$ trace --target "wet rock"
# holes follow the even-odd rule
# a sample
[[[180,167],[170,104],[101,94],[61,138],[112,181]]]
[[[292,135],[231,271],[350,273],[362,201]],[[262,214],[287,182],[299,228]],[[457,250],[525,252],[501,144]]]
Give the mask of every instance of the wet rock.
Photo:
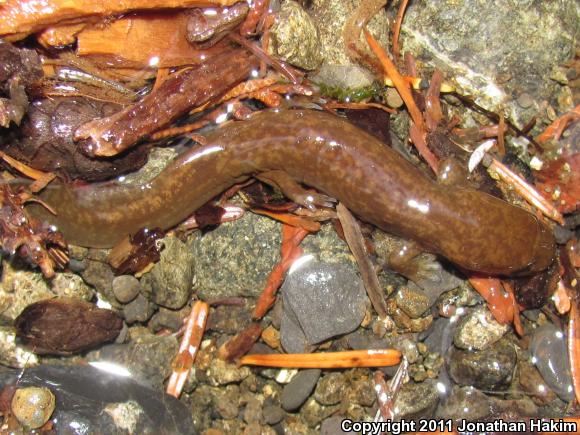
[[[125,367],[136,378],[150,385],[155,388],[163,389],[163,382],[171,371],[171,363],[177,352],[178,345],[177,338],[170,336],[158,336],[147,334],[133,337],[129,343],[108,345],[96,351],[90,352],[87,356],[88,361],[103,361],[112,362]]]
[[[264,421],[267,424],[271,425],[275,425],[284,419],[285,415],[284,410],[280,406],[276,405],[267,405],[262,410]]]
[[[453,78],[463,94],[475,96],[479,104],[491,109],[502,107],[508,111],[509,117],[524,124],[529,111],[537,111],[541,100],[552,100],[560,85],[549,79],[552,68],[573,56],[579,13],[576,2],[572,0],[553,3],[521,1],[495,3],[470,1],[454,4],[441,0],[433,2],[422,0],[411,4],[407,10],[402,29],[403,52],[408,50],[428,60],[431,64],[443,69],[448,78]],[[516,101],[522,93],[527,93],[534,103],[524,102],[528,109],[522,109]],[[537,38],[536,34],[542,34],[542,38]]]
[[[27,428],[36,429],[42,426],[50,419],[55,407],[55,396],[48,388],[30,387],[16,389],[11,404],[11,408],[12,412],[21,424]]]
[[[0,364],[10,367],[17,368],[23,368],[37,365],[39,361],[38,357],[32,352],[17,344],[16,339],[16,332],[14,328],[10,327],[0,327]]]
[[[237,417],[239,413],[240,399],[240,389],[238,385],[227,385],[226,387],[221,389],[215,388],[212,389],[212,400],[218,413],[219,413],[222,418],[227,419],[233,419]]]
[[[511,382],[517,358],[516,352],[512,344],[505,340],[500,340],[495,345],[480,351],[470,352],[452,348],[450,352],[448,366],[449,373],[453,380],[460,385],[471,385],[477,388],[485,391],[490,390],[506,390]]]
[[[509,399],[504,399],[493,397],[489,397],[492,403],[492,407],[495,413],[499,414],[506,413],[517,416],[524,417],[536,417],[539,415],[538,408],[530,398],[525,396],[519,398]]]
[[[224,334],[235,334],[251,323],[251,312],[247,307],[229,306],[225,305],[216,307],[211,312],[208,321],[207,329]]]
[[[303,419],[306,424],[311,428],[315,428],[319,426],[322,420],[336,413],[339,408],[339,405],[329,406],[324,406],[320,404],[313,398],[309,398],[304,405],[300,408],[300,415]]]
[[[245,422],[249,424],[254,423],[260,423],[262,420],[262,402],[255,396],[251,396],[247,403],[243,413],[243,418]]]
[[[305,10],[295,1],[290,0],[283,2],[280,10],[277,15],[276,21],[270,30],[270,45],[269,49],[270,53],[275,55],[291,64],[307,70],[314,70],[319,66],[322,61],[321,45],[318,28]]]
[[[350,58],[345,49],[345,42],[343,36],[343,29],[347,20],[361,2],[360,0],[350,0],[337,2],[332,0],[313,0],[308,11],[319,29],[322,46],[323,64],[319,71],[323,72],[312,79],[317,83],[322,83],[328,86],[337,86],[341,88],[360,88],[370,85],[373,80],[371,75]],[[387,46],[389,26],[384,9],[378,12],[369,22],[368,29],[379,41],[383,46]],[[362,39],[363,46],[366,47],[366,42]]]
[[[125,376],[114,375],[87,365],[57,366],[44,365],[21,371],[0,372],[0,386],[13,385],[17,382],[20,387],[32,387],[49,388],[56,397],[57,406],[52,417],[53,430],[57,433],[78,433],[75,428],[81,428],[84,433],[128,433],[127,428],[129,423],[134,429],[131,433],[148,433],[161,427],[168,434],[195,434],[191,419],[191,413],[184,404],[158,390],[153,390]]]
[[[152,318],[149,324],[150,329],[154,332],[156,332],[164,328],[167,328],[173,331],[179,330],[183,324],[183,321],[191,311],[190,307],[186,306],[180,310],[176,311],[168,309],[163,307],[159,307],[159,309]]]
[[[367,296],[361,281],[352,268],[337,264],[333,265],[312,261],[306,261],[296,268],[290,270],[281,289],[284,299],[284,310],[291,310],[295,315],[310,344],[317,344],[334,336],[351,332],[359,326],[365,315],[367,300]],[[284,336],[284,321],[280,333]]]
[[[518,366],[519,382],[522,390],[528,394],[534,402],[536,404],[540,406],[549,404],[551,402],[556,398],[555,394],[543,379],[540,373],[532,363],[521,358],[518,362]]]
[[[141,286],[138,279],[131,275],[122,275],[114,278],[112,284],[112,289],[115,296],[118,301],[124,304],[128,303],[135,299],[140,292]]]
[[[57,273],[51,282],[51,289],[57,296],[64,297],[72,297],[88,301],[92,300],[94,296],[94,290],[87,285],[80,276],[72,273]]]
[[[433,316],[429,314],[423,317],[416,319],[411,318],[398,307],[394,299],[387,299],[387,313],[392,319],[395,322],[396,326],[402,329],[418,333],[428,329],[433,321]]]
[[[154,267],[151,273],[152,299],[155,303],[166,308],[179,309],[185,305],[189,299],[191,293],[194,274],[195,255],[193,254],[191,243],[186,244],[174,237],[169,236],[163,239],[163,243],[165,247],[161,253],[161,259]]]
[[[545,381],[552,390],[564,401],[569,402],[574,399],[573,384],[571,376],[567,346],[567,340],[563,333],[551,323],[546,323],[534,332],[530,348],[534,363]]]
[[[310,369],[306,370],[302,370],[293,378],[291,382],[286,385],[282,391],[280,399],[282,408],[287,411],[290,412],[296,411],[305,402],[312,392],[321,374],[321,370],[317,369]]]
[[[115,276],[111,268],[107,262],[107,258],[108,252],[104,250],[90,249],[86,259],[85,258],[86,268],[82,271],[81,275],[84,281],[96,289],[97,292],[109,302],[113,304],[116,308],[120,308],[120,304],[117,304],[112,290],[112,283]]]
[[[322,377],[318,383],[313,397],[322,405],[333,405],[339,403],[346,391],[347,385],[346,377],[342,373],[334,372]]]
[[[307,338],[299,322],[297,317],[292,310],[283,310],[282,315],[280,331],[280,340],[282,348],[288,353],[310,353],[316,348],[309,343]]]
[[[216,358],[206,372],[210,385],[225,385],[233,383],[238,383],[240,382],[250,375],[251,372],[249,368],[245,366],[238,367],[234,364],[231,364]]]
[[[342,422],[345,418],[338,415],[337,416],[333,416],[326,419],[322,422],[320,429],[320,435],[332,435],[347,434],[352,433],[343,431],[342,426]]]
[[[25,307],[39,301],[54,297],[41,273],[31,272],[26,270],[22,270],[17,264],[11,262],[3,261],[3,268],[2,279],[0,283],[0,314],[7,320],[11,322],[20,314]]]
[[[128,174],[120,178],[119,182],[121,183],[133,185],[141,185],[149,181],[159,174],[178,154],[173,148],[169,147],[162,148],[160,147],[156,147],[151,150],[148,156],[148,159],[145,165],[137,171]]]
[[[415,319],[420,317],[431,306],[431,302],[428,297],[421,290],[417,285],[410,281],[406,286],[401,287],[397,292],[395,296],[398,307],[402,309],[408,316]]]
[[[136,298],[127,304],[123,308],[123,312],[125,320],[129,325],[136,322],[145,322],[153,315],[154,309],[154,305],[147,299],[143,295],[139,294]]]
[[[196,284],[195,289],[200,297],[205,300],[233,296],[248,296],[257,297],[261,292],[268,276],[274,265],[279,259],[279,253],[281,237],[279,224],[270,219],[261,217],[248,212],[243,218],[234,222],[221,224],[218,228],[203,235],[198,234],[193,241],[193,254],[196,259]]]
[[[437,406],[439,399],[437,389],[433,381],[426,381],[418,384],[410,382],[402,386],[393,408],[398,409],[397,417],[404,419],[411,419],[430,418],[433,414]]]
[[[446,318],[440,317],[433,322],[433,326],[427,331],[424,332],[429,335],[425,338],[425,343],[431,352],[436,352],[441,354],[445,354],[453,342],[453,339],[456,329],[458,323],[456,318],[453,322]]]
[[[488,416],[491,412],[491,401],[484,393],[472,387],[462,387],[454,386],[449,396],[443,404],[439,408],[437,412],[437,417],[448,419],[464,419],[472,421],[480,420]]]
[[[491,313],[486,307],[482,306],[472,311],[461,320],[454,335],[454,343],[459,349],[474,350],[481,350],[498,341],[510,329],[508,324],[503,325],[496,321]]]

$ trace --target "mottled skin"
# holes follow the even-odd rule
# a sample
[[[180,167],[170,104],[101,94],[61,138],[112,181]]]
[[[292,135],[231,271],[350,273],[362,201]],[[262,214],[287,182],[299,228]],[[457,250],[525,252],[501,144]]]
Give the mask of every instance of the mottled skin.
[[[358,216],[384,230],[416,241],[423,247],[443,256],[464,269],[496,275],[525,274],[543,270],[552,263],[555,251],[553,236],[534,216],[525,210],[478,191],[461,187],[440,185],[428,178],[396,152],[343,119],[323,112],[308,111],[260,112],[248,121],[229,123],[208,136],[206,145],[190,150],[175,161],[147,185],[130,187],[111,184],[96,184],[79,188],[53,187],[46,190],[42,197],[59,215],[51,218],[72,244],[96,247],[110,247],[122,237],[144,227],[171,228],[209,200],[234,184],[267,171],[282,170],[292,178],[338,199]],[[40,214],[38,206],[33,207]]]

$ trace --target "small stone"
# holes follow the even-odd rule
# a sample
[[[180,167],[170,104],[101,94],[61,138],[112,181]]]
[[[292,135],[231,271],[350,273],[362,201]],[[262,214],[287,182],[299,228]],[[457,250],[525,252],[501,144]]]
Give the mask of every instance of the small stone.
[[[523,93],[518,96],[517,101],[518,105],[523,108],[527,108],[531,107],[534,103],[534,100],[532,96],[526,93]]]
[[[284,419],[285,413],[281,407],[276,405],[270,405],[264,407],[262,411],[263,417],[265,423],[271,425],[275,425]]]
[[[270,53],[275,55],[291,64],[307,70],[314,70],[321,64],[322,60],[321,46],[318,29],[316,25],[300,4],[291,0],[283,2],[274,24],[270,30],[270,44],[269,49]]]
[[[149,323],[149,327],[153,332],[157,332],[162,329],[166,328],[176,332],[183,326],[183,321],[189,314],[192,309],[188,306],[185,307],[177,311],[161,307],[157,311]]]
[[[88,301],[92,300],[94,296],[94,290],[89,287],[80,276],[72,273],[57,273],[51,282],[52,291],[58,296],[63,297],[73,297]]]
[[[405,286],[401,287],[397,292],[395,297],[397,302],[397,306],[401,308],[408,316],[414,319],[418,318],[430,308],[431,304],[429,299],[419,287],[412,282],[410,282]]]
[[[10,367],[17,368],[22,368],[34,366],[38,364],[39,358],[32,352],[23,347],[16,342],[16,333],[15,328],[0,326],[0,364]]]
[[[270,347],[273,349],[278,349],[280,346],[280,334],[278,330],[273,327],[274,326],[269,325],[268,327],[264,329],[261,335],[262,340]]]
[[[360,278],[351,266],[340,263],[334,264],[319,262],[312,260],[304,263],[299,268],[293,268],[288,274],[281,289],[284,299],[284,311],[290,311],[294,313],[310,344],[317,344],[335,336],[351,332],[359,326],[365,315],[368,299]]]
[[[302,370],[295,376],[291,382],[284,387],[280,399],[281,405],[283,409],[289,412],[297,411],[308,398],[314,389],[322,371],[318,369],[309,369],[307,370]]]
[[[156,264],[151,272],[152,300],[158,305],[173,309],[180,309],[188,302],[192,289],[192,285],[194,274],[195,257],[190,246],[185,244],[175,237],[169,237],[163,238],[165,247],[161,254],[160,261]]]
[[[395,348],[401,351],[406,359],[408,360],[409,364],[415,364],[419,359],[420,355],[417,347],[417,343],[413,340],[406,338],[397,341],[394,345]]]
[[[233,383],[238,383],[240,382],[250,375],[251,372],[249,368],[245,366],[238,367],[234,364],[231,364],[220,359],[216,358],[212,362],[209,368],[206,372],[210,385],[218,386],[219,385],[225,385]]]
[[[222,418],[227,419],[233,419],[237,417],[239,413],[240,399],[240,389],[238,385],[228,385],[224,388],[212,388],[212,400],[216,409]]]
[[[87,267],[82,271],[81,275],[84,281],[95,288],[97,292],[111,303],[115,301],[113,292],[112,291],[112,282],[114,278],[114,274],[107,262],[108,250],[90,249],[87,257],[85,260]]]
[[[456,330],[454,337],[454,344],[461,349],[472,350],[482,350],[501,339],[505,333],[510,329],[508,324],[503,325],[496,321],[491,313],[486,307],[482,306],[474,310],[462,319]]]
[[[403,101],[400,95],[396,89],[392,88],[388,88],[385,96],[387,105],[390,107],[394,108],[398,108],[402,106],[403,105]]]
[[[249,424],[254,423],[261,423],[263,415],[262,414],[262,404],[256,396],[251,396],[247,403],[243,413],[243,418],[245,422]]]
[[[112,289],[115,296],[118,301],[124,304],[126,304],[130,302],[136,298],[140,291],[141,287],[140,283],[138,279],[131,275],[122,275],[114,278],[112,284]]]
[[[342,423],[344,420],[344,418],[338,415],[337,416],[333,416],[324,420],[321,425],[320,430],[320,435],[336,435],[349,434],[353,432],[347,432],[342,429]]]
[[[404,384],[401,388],[394,404],[394,408],[399,410],[397,414],[399,418],[408,420],[413,419],[428,418],[432,417],[439,400],[439,395],[435,383],[430,380],[419,383],[415,383],[411,382]]]
[[[512,344],[505,340],[501,340],[494,345],[480,351],[470,352],[452,348],[449,357],[449,366],[448,370],[451,377],[458,385],[471,385],[477,388],[485,391],[490,390],[504,390],[508,388],[511,382],[517,359],[516,352]]]
[[[114,423],[117,428],[128,433],[135,433],[139,424],[139,420],[143,418],[145,414],[144,410],[140,405],[140,404],[132,400],[127,400],[129,401],[118,403],[110,403],[102,410],[111,417]]]
[[[471,421],[477,421],[489,416],[491,412],[491,403],[488,397],[480,391],[470,386],[464,387],[454,386],[448,398],[438,410],[438,417],[457,420],[464,419]]]
[[[30,387],[16,389],[11,404],[11,409],[13,414],[23,426],[32,429],[36,429],[41,427],[50,419],[55,407],[55,396],[48,388]]]
[[[334,405],[340,402],[346,391],[347,385],[346,379],[343,373],[334,372],[326,375],[318,382],[314,395],[315,400],[323,405]]]
[[[153,304],[142,295],[140,293],[136,298],[127,304],[123,308],[123,312],[125,320],[129,325],[136,322],[146,322],[152,315],[154,311]]]
[[[424,366],[422,365],[411,365],[409,369],[409,376],[416,382],[422,382],[426,379],[428,378],[427,372]]]

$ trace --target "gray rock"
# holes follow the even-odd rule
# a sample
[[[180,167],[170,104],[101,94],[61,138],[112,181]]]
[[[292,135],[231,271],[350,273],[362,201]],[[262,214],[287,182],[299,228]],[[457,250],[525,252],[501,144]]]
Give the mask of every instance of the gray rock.
[[[410,382],[403,385],[400,390],[393,407],[398,410],[397,414],[397,418],[406,419],[414,419],[429,418],[433,415],[439,401],[439,397],[435,382],[429,380],[419,383],[414,383]]]
[[[504,390],[508,388],[511,382],[517,360],[517,356],[513,344],[504,339],[499,341],[494,345],[480,351],[470,352],[452,348],[448,357],[448,370],[451,377],[457,384],[462,385],[473,386],[484,391],[493,390]]]
[[[281,233],[279,224],[271,219],[262,217],[252,213],[247,213],[243,218],[234,222],[221,224],[217,229],[203,235],[197,234],[193,242],[193,254],[196,259],[196,292],[204,300],[233,296],[257,297],[261,292],[272,268],[279,259]]]
[[[51,281],[51,287],[53,292],[60,297],[69,297],[78,298],[89,302],[94,296],[94,290],[87,285],[80,276],[72,273],[57,273]]]
[[[141,289],[140,283],[138,279],[131,275],[122,275],[114,278],[112,284],[112,289],[115,296],[118,301],[124,304],[128,303],[137,297]]]
[[[291,310],[295,315],[310,344],[316,344],[338,335],[350,332],[357,328],[363,319],[366,311],[367,297],[361,280],[351,268],[337,264],[333,265],[311,261],[306,261],[296,268],[291,268],[281,289],[284,299],[284,310]]]
[[[334,405],[340,402],[346,392],[347,386],[347,379],[343,373],[333,372],[322,377],[318,383],[314,393],[314,397],[316,401],[323,405]]]
[[[212,362],[206,373],[208,379],[207,380],[209,384],[215,386],[224,385],[241,382],[251,374],[250,369],[246,366],[241,366],[239,367],[234,364],[231,364],[216,357]]]
[[[288,353],[310,353],[316,348],[309,343],[307,338],[299,322],[297,317],[293,311],[289,309],[282,311],[282,315],[280,331],[280,342],[283,349]]]
[[[551,323],[546,323],[536,330],[533,335],[530,350],[535,364],[545,381],[556,394],[563,400],[567,402],[574,400],[574,396],[573,383],[571,375],[567,344],[567,340],[562,331],[557,328]]]
[[[215,307],[212,311],[208,321],[207,329],[224,334],[235,334],[246,327],[251,321],[251,311],[246,307],[230,306],[224,305]]]
[[[256,396],[252,395],[249,399],[244,410],[243,414],[243,418],[245,422],[249,424],[254,423],[259,423],[263,420],[262,409],[262,404],[260,400]]]
[[[552,2],[531,2],[523,0],[488,2],[469,0],[458,3],[452,3],[442,0],[432,1],[420,0],[409,5],[403,23],[401,39],[403,44],[402,52],[408,50],[447,72],[447,78],[453,78],[462,93],[475,96],[479,104],[490,109],[507,109],[510,118],[524,123],[530,112],[538,111],[538,104],[543,100],[552,100],[557,93],[559,84],[549,79],[553,67],[574,56],[574,41],[578,39],[580,10],[576,0],[563,0]],[[526,103],[527,109],[522,109],[515,100],[524,92],[534,99],[534,104]]]
[[[142,185],[151,180],[161,172],[178,154],[172,147],[155,147],[149,152],[147,163],[137,171],[123,176],[119,182],[134,185]]]
[[[322,61],[321,43],[317,26],[299,3],[291,0],[284,1],[279,12],[278,12],[275,24],[270,28],[270,44],[269,49],[270,53],[275,55],[291,64],[307,70],[313,70],[317,68]]]
[[[163,328],[167,328],[173,331],[177,331],[182,327],[184,318],[188,316],[191,311],[191,307],[187,306],[180,310],[176,311],[161,307],[159,309],[154,315],[149,323],[149,327],[152,331],[156,332]]]
[[[54,297],[54,293],[52,293],[41,273],[22,270],[14,264],[7,261],[3,261],[3,271],[0,283],[0,301],[1,313],[4,318],[11,322],[29,305],[42,300],[49,299]]]
[[[275,425],[284,419],[285,415],[284,410],[280,406],[276,405],[267,405],[262,410],[264,421],[267,424],[271,425]]]
[[[84,281],[93,287],[94,287],[97,292],[116,308],[120,308],[120,306],[117,302],[112,291],[112,282],[114,278],[114,274],[107,262],[108,251],[97,249],[90,249],[85,261],[87,266],[82,272],[81,275]]]
[[[240,389],[238,385],[228,385],[224,388],[213,388],[211,396],[215,407],[220,416],[225,419],[233,419],[237,417],[239,413],[240,399]]]
[[[395,295],[397,306],[407,314],[410,318],[418,318],[429,309],[432,304],[428,297],[417,285],[410,281],[407,285],[400,288]]]
[[[296,411],[308,398],[314,389],[322,371],[318,369],[309,369],[307,370],[301,370],[293,379],[293,380],[284,387],[280,399],[282,408],[287,411],[290,412]]]
[[[343,431],[342,426],[342,422],[345,418],[341,416],[337,415],[328,418],[323,421],[320,428],[320,435],[334,435],[349,434],[353,432],[347,432]]]
[[[186,244],[174,237],[169,236],[163,239],[165,247],[161,253],[160,261],[156,264],[151,272],[152,300],[158,305],[173,309],[181,309],[188,301],[191,293],[194,274],[195,255],[190,244]]]
[[[488,416],[491,412],[491,403],[488,397],[480,391],[472,387],[462,387],[454,386],[448,398],[439,408],[437,412],[438,417],[442,418],[455,420],[464,419],[471,421],[476,421]]]
[[[509,329],[509,325],[503,325],[496,321],[491,313],[484,305],[477,308],[465,316],[460,322],[454,336],[454,343],[458,348],[468,350],[482,350],[501,339]]]
[[[123,309],[124,318],[127,323],[130,324],[137,322],[145,322],[153,315],[154,309],[154,305],[142,295],[140,293],[136,298],[124,306]]]
[[[126,344],[117,344],[107,345],[98,350],[90,352],[87,356],[87,361],[104,361],[116,363],[128,369],[135,378],[158,389],[163,389],[163,383],[171,371],[171,363],[177,352],[178,347],[178,343],[176,338],[172,336],[158,336],[148,334],[136,337]]]

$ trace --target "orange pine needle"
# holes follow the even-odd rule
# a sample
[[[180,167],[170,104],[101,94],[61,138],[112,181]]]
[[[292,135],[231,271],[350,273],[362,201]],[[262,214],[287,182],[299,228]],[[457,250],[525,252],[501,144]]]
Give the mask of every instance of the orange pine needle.
[[[0,152],[0,156],[4,161],[15,169],[31,179],[35,180],[30,186],[31,192],[37,192],[43,189],[48,183],[54,179],[56,175],[53,173],[40,171],[32,168],[24,164],[13,158],[1,151]]]
[[[287,368],[341,368],[364,367],[379,367],[392,366],[400,363],[402,355],[398,350],[390,349],[380,349],[376,350],[362,350],[305,354],[261,354],[247,355],[241,358],[240,365],[250,365]]]
[[[251,209],[254,213],[270,217],[285,224],[293,226],[293,227],[302,228],[310,232],[316,232],[320,230],[321,226],[319,222],[314,221],[290,214],[286,213],[279,213],[267,210],[261,209]]]
[[[558,140],[561,135],[567,126],[569,122],[580,117],[580,104],[571,110],[560,117],[553,122],[546,128],[544,132],[537,137],[537,140],[541,142],[545,142],[551,139]]]
[[[571,306],[568,327],[568,351],[576,401],[580,404],[580,318],[578,310],[578,302],[574,301]]]
[[[399,41],[400,31],[405,12],[408,4],[408,0],[402,0],[398,10],[397,16],[393,28],[393,54],[397,62],[400,56],[399,47]]]

